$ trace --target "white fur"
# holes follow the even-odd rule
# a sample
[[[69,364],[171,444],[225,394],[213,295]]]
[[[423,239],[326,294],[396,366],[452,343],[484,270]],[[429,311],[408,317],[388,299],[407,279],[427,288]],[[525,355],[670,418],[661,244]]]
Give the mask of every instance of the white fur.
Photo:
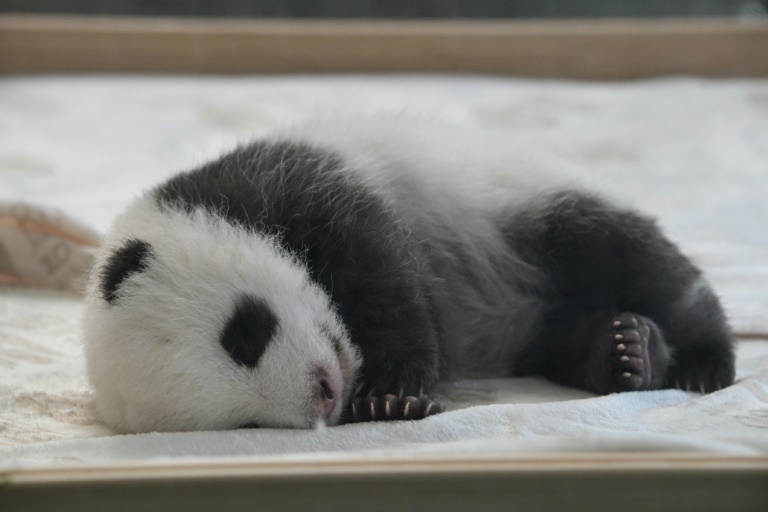
[[[310,282],[300,263],[280,251],[272,240],[232,226],[200,210],[192,217],[173,210],[162,211],[150,198],[137,200],[116,222],[97,259],[90,285],[84,325],[89,378],[94,388],[97,410],[105,422],[125,432],[225,429],[254,422],[262,426],[313,427],[318,420],[314,371],[322,367],[334,382],[344,387],[344,399],[348,398],[360,361],[326,295]],[[256,371],[235,364],[217,340],[234,306],[234,299],[243,292],[265,298],[279,322],[278,338],[269,344]],[[99,295],[99,273],[109,252],[123,241],[135,237],[152,244],[154,256],[147,271],[130,275],[122,286],[121,305],[111,308]],[[342,339],[346,357],[339,361],[331,343],[320,334],[319,325],[324,325]],[[342,409],[338,406],[328,421],[335,423]]]
[[[89,302],[84,324],[89,376],[95,390],[97,407],[104,421],[124,431],[222,429],[252,422],[266,426],[310,427],[318,421],[312,370],[321,366],[344,388],[343,404],[347,401],[360,361],[326,295],[310,281],[302,264],[282,252],[271,239],[232,226],[201,211],[194,216],[159,208],[150,197],[136,201],[117,221],[97,259],[90,283]],[[418,238],[434,240],[433,257],[446,276],[433,303],[449,321],[446,359],[490,373],[504,374],[508,369],[499,366],[521,347],[488,342],[495,339],[512,339],[511,329],[525,329],[536,315],[536,308],[510,292],[509,281],[526,272],[504,244],[493,222],[506,206],[519,205],[555,182],[542,168],[533,173],[516,158],[512,142],[493,132],[474,133],[432,122],[387,116],[355,118],[328,118],[278,132],[276,138],[300,140],[337,151],[349,165],[337,172],[354,172],[379,196]],[[279,318],[279,339],[270,343],[255,372],[236,365],[217,341],[237,295],[246,291],[264,299]],[[156,258],[147,271],[130,276],[121,287],[120,305],[111,308],[99,295],[99,272],[111,250],[133,236],[151,244]],[[324,323],[342,338],[346,356],[339,362],[331,345],[317,328]],[[453,251],[461,247],[466,258],[458,260]],[[339,406],[328,423],[338,420]]]

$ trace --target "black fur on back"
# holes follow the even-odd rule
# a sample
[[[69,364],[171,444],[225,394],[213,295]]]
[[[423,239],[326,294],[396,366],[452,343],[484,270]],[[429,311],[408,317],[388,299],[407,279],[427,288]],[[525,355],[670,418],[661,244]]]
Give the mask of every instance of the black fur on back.
[[[339,172],[343,164],[337,155],[302,143],[286,142],[259,142],[240,148],[194,171],[179,175],[155,190],[159,203],[191,211],[201,207],[219,214],[234,224],[277,237],[284,249],[306,261],[311,277],[329,293],[349,331],[352,339],[363,351],[362,381],[368,385],[391,389],[402,385],[407,393],[416,393],[420,386],[428,387],[436,380],[439,360],[438,342],[427,297],[422,288],[418,246],[400,226],[383,200],[353,178],[352,174]]]
[[[151,257],[151,246],[147,242],[136,239],[129,239],[119,248],[111,253],[100,275],[100,287],[103,298],[110,304],[114,304],[118,299],[120,286],[130,274],[142,272],[147,268],[148,261]]]

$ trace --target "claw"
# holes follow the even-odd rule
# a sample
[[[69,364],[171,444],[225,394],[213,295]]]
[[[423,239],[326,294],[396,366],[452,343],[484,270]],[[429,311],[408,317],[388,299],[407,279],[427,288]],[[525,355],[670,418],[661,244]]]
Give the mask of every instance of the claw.
[[[406,402],[404,409],[403,416],[404,414],[404,418],[406,418],[409,416],[410,402]]]

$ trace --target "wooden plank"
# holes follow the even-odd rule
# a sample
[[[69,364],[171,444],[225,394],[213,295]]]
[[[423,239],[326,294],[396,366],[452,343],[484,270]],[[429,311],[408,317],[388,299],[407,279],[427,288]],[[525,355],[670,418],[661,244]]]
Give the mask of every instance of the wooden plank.
[[[0,73],[270,73],[429,72],[512,74],[520,76],[581,79],[626,79],[667,75],[691,75],[717,77],[746,76],[768,76],[768,22],[742,22],[734,20],[576,21],[543,22],[527,21],[371,21],[199,20],[162,18],[112,18],[0,15]]]
[[[749,470],[768,471],[768,456],[750,456],[695,452],[574,452],[570,453],[545,453],[474,457],[470,456],[432,458],[428,457],[400,458],[355,458],[341,454],[329,459],[293,460],[246,460],[235,458],[222,458],[210,460],[180,461],[165,461],[161,463],[146,464],[139,462],[127,462],[119,465],[101,464],[86,466],[39,467],[0,472],[0,482],[25,483],[80,481],[211,477],[227,477],[247,475],[268,475],[307,476],[318,474],[352,474],[373,473],[378,475],[387,473],[408,474],[423,473],[516,471],[523,472],[549,471],[554,469],[572,471],[589,471],[597,469],[610,471],[707,470]]]
[[[348,511],[396,509],[445,512],[455,510],[518,510],[653,511],[761,510],[768,501],[768,458],[687,454],[614,453],[610,454],[556,454],[492,459],[418,460],[376,460],[257,463],[253,462],[183,463],[25,470],[8,473],[0,481],[0,510],[216,510],[278,510]]]

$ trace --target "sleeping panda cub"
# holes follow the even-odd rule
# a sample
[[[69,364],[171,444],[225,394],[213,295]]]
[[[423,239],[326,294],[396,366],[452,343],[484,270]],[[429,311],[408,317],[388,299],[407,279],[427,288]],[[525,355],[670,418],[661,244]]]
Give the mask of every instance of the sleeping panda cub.
[[[443,410],[430,393],[438,380],[465,377],[538,375],[599,394],[675,387],[709,393],[734,382],[733,340],[720,304],[701,273],[648,218],[628,208],[620,198],[610,202],[553,173],[522,165],[504,137],[495,133],[470,133],[436,123],[381,116],[355,119],[328,119],[292,128],[241,147],[194,170],[177,175],[139,198],[116,220],[99,253],[90,280],[84,324],[88,373],[101,419],[123,432],[170,431],[266,427],[310,428],[320,423],[426,418]]]

